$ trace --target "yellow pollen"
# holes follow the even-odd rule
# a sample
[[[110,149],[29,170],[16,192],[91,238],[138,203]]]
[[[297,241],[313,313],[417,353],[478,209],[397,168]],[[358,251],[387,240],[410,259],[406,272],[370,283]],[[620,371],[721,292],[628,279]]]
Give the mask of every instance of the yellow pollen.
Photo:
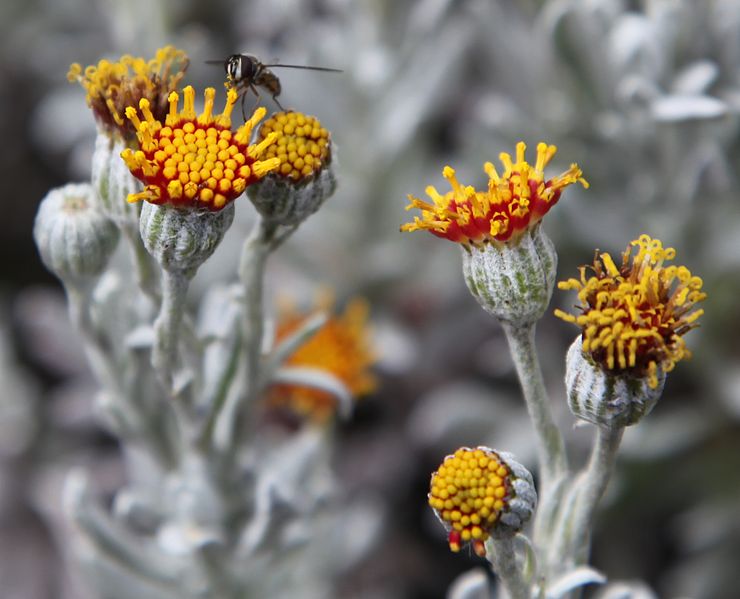
[[[238,99],[238,92],[232,88],[227,91],[227,100],[223,111],[215,120],[218,125],[229,129],[231,125],[231,114]]]
[[[200,190],[200,197],[201,201],[207,203],[211,202],[214,196],[214,192],[209,188],[204,188]]]
[[[268,173],[273,171],[279,167],[280,161],[276,158],[272,158],[267,160],[257,161],[252,165],[252,173],[261,178]]]

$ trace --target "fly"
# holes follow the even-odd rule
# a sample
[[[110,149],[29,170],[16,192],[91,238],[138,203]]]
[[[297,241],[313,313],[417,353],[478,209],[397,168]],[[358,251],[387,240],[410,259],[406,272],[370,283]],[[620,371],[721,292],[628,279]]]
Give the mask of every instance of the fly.
[[[225,60],[210,60],[205,62],[209,64],[222,64],[226,72],[228,84],[240,93],[242,100],[241,106],[243,118],[247,119],[244,113],[244,103],[246,95],[250,91],[254,93],[259,101],[260,95],[258,88],[262,88],[270,94],[280,110],[284,110],[277,98],[282,90],[279,78],[270,70],[275,67],[300,69],[327,72],[339,73],[343,70],[331,68],[288,64],[264,64],[256,56],[249,54],[233,54]]]

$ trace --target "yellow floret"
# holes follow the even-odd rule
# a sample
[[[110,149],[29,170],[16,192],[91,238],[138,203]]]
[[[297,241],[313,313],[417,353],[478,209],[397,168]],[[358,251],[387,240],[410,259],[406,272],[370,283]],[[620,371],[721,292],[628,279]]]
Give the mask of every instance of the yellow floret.
[[[487,452],[479,448],[474,450],[461,447],[452,456],[448,456],[432,477],[430,488],[429,503],[448,526],[460,534],[460,539],[464,541],[478,540],[483,541],[488,538],[490,529],[496,522],[505,505],[506,498],[509,492],[508,483],[510,473],[507,467],[494,452]]]
[[[319,121],[314,117],[295,112],[282,112],[274,115],[264,123],[260,131],[261,140],[271,134],[275,136],[275,142],[265,153],[266,158],[277,158],[279,162],[278,173],[284,177],[289,178],[295,181],[300,181],[315,175],[330,161],[330,138],[329,133],[325,128],[321,127]]]
[[[259,111],[233,135],[227,128],[230,105],[235,101],[230,93],[224,113],[214,118],[212,114],[215,91],[211,87],[205,91],[206,106],[199,117],[194,112],[195,90],[189,86],[183,90],[183,109],[178,112],[179,94],[173,91],[168,97],[169,107],[165,126],[155,118],[149,107],[149,100],[141,99],[138,111],[131,106],[125,111],[136,132],[140,147],[139,151],[125,150],[122,157],[133,174],[146,184],[145,191],[128,196],[129,202],[145,201],[178,205],[205,205],[212,210],[220,210],[244,191],[248,183],[255,181],[277,167],[275,159],[260,160],[262,155],[272,142],[270,138],[255,146],[248,146],[243,140],[257,121],[254,117],[265,112]],[[234,172],[239,167],[239,178]]]

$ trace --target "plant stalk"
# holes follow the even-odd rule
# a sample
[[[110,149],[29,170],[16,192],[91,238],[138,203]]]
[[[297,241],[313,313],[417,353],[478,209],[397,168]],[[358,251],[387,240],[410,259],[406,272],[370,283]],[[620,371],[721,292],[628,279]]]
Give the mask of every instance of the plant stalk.
[[[522,571],[517,562],[515,549],[512,535],[507,537],[494,538],[486,545],[494,550],[488,552],[488,558],[492,566],[494,571],[507,591],[510,599],[530,599],[530,592]]]
[[[122,227],[122,231],[127,240],[131,258],[134,268],[136,282],[139,287],[156,306],[160,301],[160,293],[153,260],[142,243],[138,227],[131,225],[126,225]]]
[[[264,331],[264,315],[263,300],[265,271],[267,259],[274,247],[273,242],[278,226],[257,215],[257,220],[243,247],[239,267],[240,279],[244,289],[244,309],[242,321],[242,352],[244,356],[242,366],[245,370],[243,400],[236,411],[236,422],[234,423],[232,445],[238,447],[245,436],[249,427],[249,415],[259,395],[260,377],[260,362]]]
[[[159,314],[154,324],[154,344],[152,350],[152,364],[159,377],[168,393],[173,393],[173,377],[177,364],[180,329],[190,278],[187,273],[180,271],[169,271],[162,269],[162,300]]]
[[[522,389],[528,411],[536,433],[538,458],[542,483],[542,495],[546,495],[554,483],[567,472],[568,467],[563,438],[553,420],[535,345],[535,324],[518,327],[502,320],[503,326]]]
[[[570,536],[572,540],[572,553],[576,564],[586,564],[589,555],[591,529],[593,525],[598,504],[605,491],[614,469],[618,450],[624,430],[621,426],[611,427],[599,426],[588,465],[578,478],[577,485],[578,492],[570,532]]]

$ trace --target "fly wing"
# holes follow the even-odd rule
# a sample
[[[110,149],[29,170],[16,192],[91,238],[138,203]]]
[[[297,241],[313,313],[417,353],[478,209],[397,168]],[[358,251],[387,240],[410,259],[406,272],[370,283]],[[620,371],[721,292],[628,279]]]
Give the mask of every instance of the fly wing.
[[[273,64],[266,64],[262,66],[269,67],[276,67],[291,68],[327,72],[333,72],[340,73],[344,70],[334,68],[313,66],[301,65],[275,63]]]

